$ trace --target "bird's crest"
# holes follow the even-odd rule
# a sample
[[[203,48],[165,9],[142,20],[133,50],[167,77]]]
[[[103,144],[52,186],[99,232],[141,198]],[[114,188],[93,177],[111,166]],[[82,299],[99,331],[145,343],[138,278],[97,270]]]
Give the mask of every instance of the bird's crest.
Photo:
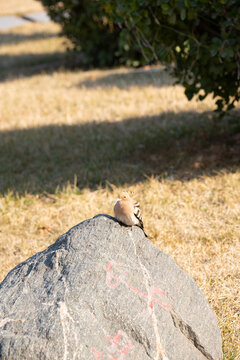
[[[127,191],[123,191],[120,195],[120,199],[123,200],[131,199],[131,198],[128,192]]]

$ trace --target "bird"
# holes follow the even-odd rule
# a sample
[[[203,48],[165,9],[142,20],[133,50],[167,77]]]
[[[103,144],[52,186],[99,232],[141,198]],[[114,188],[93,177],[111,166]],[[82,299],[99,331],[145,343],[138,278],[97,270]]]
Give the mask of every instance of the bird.
[[[142,229],[146,237],[147,237],[146,233],[145,233],[142,219],[141,215],[140,206],[138,202],[131,198],[131,197],[128,192],[125,191],[120,194],[120,198],[118,198],[116,203],[114,207],[114,215],[118,221],[128,226],[132,226],[136,225]]]

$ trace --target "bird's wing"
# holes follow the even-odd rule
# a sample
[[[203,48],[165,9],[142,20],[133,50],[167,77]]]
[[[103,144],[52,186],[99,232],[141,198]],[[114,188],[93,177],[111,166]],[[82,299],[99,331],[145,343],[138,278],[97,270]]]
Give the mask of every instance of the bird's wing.
[[[142,218],[140,208],[140,206],[138,202],[134,202],[134,213],[135,217],[139,220],[139,226],[144,230]]]

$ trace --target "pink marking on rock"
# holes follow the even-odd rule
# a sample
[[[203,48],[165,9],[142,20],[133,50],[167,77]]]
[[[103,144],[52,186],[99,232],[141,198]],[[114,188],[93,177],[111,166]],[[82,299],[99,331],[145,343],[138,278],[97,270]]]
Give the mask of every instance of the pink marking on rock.
[[[154,301],[156,303],[165,309],[171,312],[172,311],[171,307],[167,305],[162,303],[162,302],[157,299],[156,299],[152,297],[156,294],[160,294],[166,296],[166,293],[162,291],[162,290],[155,286],[154,286],[153,290],[151,294],[151,297],[149,301],[148,305],[153,311],[153,305]]]
[[[134,286],[128,285],[128,288],[133,291],[136,292],[142,296],[146,298],[148,298],[148,295],[147,294],[142,292],[142,291],[138,289],[133,287]]]
[[[145,298],[148,299],[148,305],[152,312],[153,310],[153,305],[154,301],[156,303],[165,309],[169,311],[172,311],[171,307],[162,303],[160,300],[153,298],[153,295],[158,294],[160,294],[166,296],[166,293],[160,289],[158,287],[154,286],[153,290],[150,295],[150,299],[149,296],[147,294],[138,289],[133,287],[134,286],[128,285],[128,288],[133,291],[139,294]]]
[[[115,355],[109,355],[109,358],[112,360],[121,360],[125,358],[125,355],[129,354],[130,350],[134,347],[133,346],[127,336],[127,335],[120,331],[112,338],[108,336],[107,337],[108,339],[112,344],[108,349],[109,352]]]
[[[98,352],[94,347],[93,349],[93,353],[95,357],[96,360],[100,360],[100,356],[102,359],[103,355],[103,354]]]
[[[110,261],[107,265],[106,272],[107,270],[106,278],[106,282],[107,286],[111,288],[115,288],[119,283],[120,282],[120,278],[117,277],[112,274],[111,269],[112,271],[112,265]]]
[[[119,277],[114,275],[113,275],[112,271],[113,267],[113,263],[109,262],[107,265],[106,270],[106,280],[107,286],[111,288],[115,288],[117,286],[121,283],[126,286],[128,287],[128,289],[138,294],[146,299],[147,299],[148,307],[151,311],[152,312],[154,308],[154,303],[158,304],[160,306],[166,310],[171,312],[172,311],[171,307],[165,304],[161,301],[155,298],[154,295],[159,294],[167,298],[166,293],[162,290],[156,286],[153,286],[152,290],[150,294],[150,295],[143,292],[139,289],[134,287],[126,282],[125,279],[125,275],[122,271]],[[115,263],[118,265],[122,265],[123,264],[119,264]]]

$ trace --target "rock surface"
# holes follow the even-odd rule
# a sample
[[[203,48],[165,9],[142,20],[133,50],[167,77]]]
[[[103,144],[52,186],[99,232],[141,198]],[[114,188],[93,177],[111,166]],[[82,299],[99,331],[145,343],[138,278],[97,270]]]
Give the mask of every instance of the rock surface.
[[[162,252],[147,239],[139,228],[135,227],[131,230],[121,225],[109,216],[99,215],[72,228],[44,251],[35,255],[19,265],[11,271],[0,285],[0,360],[30,360],[34,359],[49,360],[155,360],[160,359],[179,360],[222,359],[221,338],[215,315],[192,278],[179,268],[169,256]]]

